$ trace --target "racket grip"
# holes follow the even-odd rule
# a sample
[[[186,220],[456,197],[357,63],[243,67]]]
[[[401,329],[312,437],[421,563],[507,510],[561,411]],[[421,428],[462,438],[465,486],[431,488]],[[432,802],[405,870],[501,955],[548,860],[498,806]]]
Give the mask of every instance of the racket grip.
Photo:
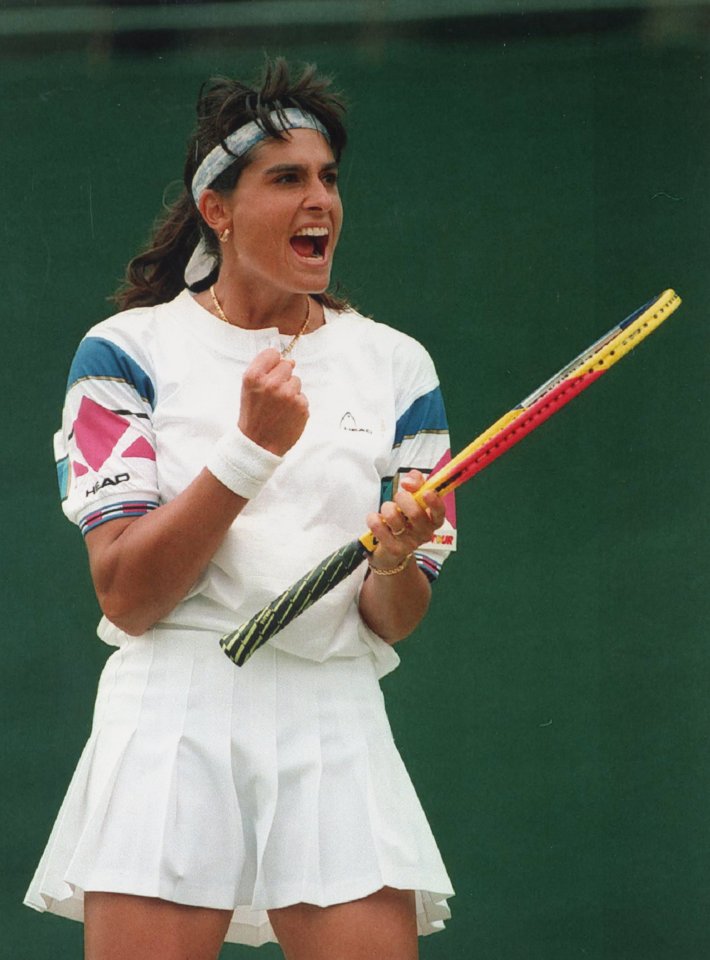
[[[238,666],[243,666],[255,651],[351,574],[369,553],[358,539],[347,544],[329,556],[240,627],[220,639],[220,644],[226,655]]]
[[[423,498],[423,494],[431,490],[436,490],[437,480],[446,473],[448,475],[450,463],[446,468],[433,475],[426,479],[420,488],[413,495],[417,503],[424,509],[426,509],[426,504]],[[367,552],[367,554],[371,554],[375,551],[378,541],[372,532],[369,530],[359,538],[359,541]]]

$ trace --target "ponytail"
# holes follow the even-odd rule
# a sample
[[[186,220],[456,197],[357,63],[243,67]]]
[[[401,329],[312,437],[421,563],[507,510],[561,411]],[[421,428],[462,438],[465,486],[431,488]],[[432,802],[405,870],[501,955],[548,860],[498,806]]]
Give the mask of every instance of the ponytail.
[[[128,265],[124,282],[112,298],[121,310],[143,306],[151,306],[171,300],[185,287],[184,270],[201,236],[199,214],[187,191],[183,190],[181,196],[168,209],[166,214],[157,224],[149,247],[132,259]]]

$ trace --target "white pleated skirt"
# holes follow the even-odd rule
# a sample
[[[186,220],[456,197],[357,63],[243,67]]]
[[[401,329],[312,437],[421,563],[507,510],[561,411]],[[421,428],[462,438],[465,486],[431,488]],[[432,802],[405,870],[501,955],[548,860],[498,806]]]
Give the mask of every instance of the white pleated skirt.
[[[445,900],[454,893],[434,839],[392,737],[372,659],[368,656],[315,663],[265,645],[243,668],[236,668],[224,655],[213,632],[157,628],[144,637],[131,639],[110,656],[100,681],[92,730],[25,901],[32,908],[82,920],[84,891],[105,891],[156,897],[184,904],[235,911],[226,940],[257,946],[275,939],[266,910],[303,902],[323,906],[362,898],[385,886],[416,891],[419,933],[438,931],[450,914]]]

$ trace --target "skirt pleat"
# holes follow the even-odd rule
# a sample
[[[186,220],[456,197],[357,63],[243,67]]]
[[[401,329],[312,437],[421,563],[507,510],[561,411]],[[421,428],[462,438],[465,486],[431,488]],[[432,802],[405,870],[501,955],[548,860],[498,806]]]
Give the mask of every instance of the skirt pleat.
[[[91,736],[82,755],[25,902],[35,908],[82,920],[84,891],[98,890],[127,893],[234,911],[227,940],[256,946],[275,939],[266,910],[301,902],[325,906],[367,896],[384,886],[416,890],[420,934],[440,929],[449,915],[446,900],[453,892],[431,832],[393,740],[373,662],[369,656],[314,662],[265,646],[240,670],[226,660],[212,632],[157,628],[143,638],[133,638],[110,656],[100,681]]]

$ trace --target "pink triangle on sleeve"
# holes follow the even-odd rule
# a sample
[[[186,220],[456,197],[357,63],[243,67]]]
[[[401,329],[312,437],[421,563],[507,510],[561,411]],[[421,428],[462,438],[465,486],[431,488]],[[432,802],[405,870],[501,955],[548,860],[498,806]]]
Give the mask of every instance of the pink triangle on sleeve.
[[[84,395],[81,401],[77,417],[73,425],[76,444],[86,463],[94,470],[99,470],[107,459],[122,436],[129,429],[129,422],[119,415],[105,408]]]
[[[154,449],[148,441],[143,437],[139,437],[120,454],[124,457],[135,458],[139,458],[151,460],[156,460],[156,454]]]

